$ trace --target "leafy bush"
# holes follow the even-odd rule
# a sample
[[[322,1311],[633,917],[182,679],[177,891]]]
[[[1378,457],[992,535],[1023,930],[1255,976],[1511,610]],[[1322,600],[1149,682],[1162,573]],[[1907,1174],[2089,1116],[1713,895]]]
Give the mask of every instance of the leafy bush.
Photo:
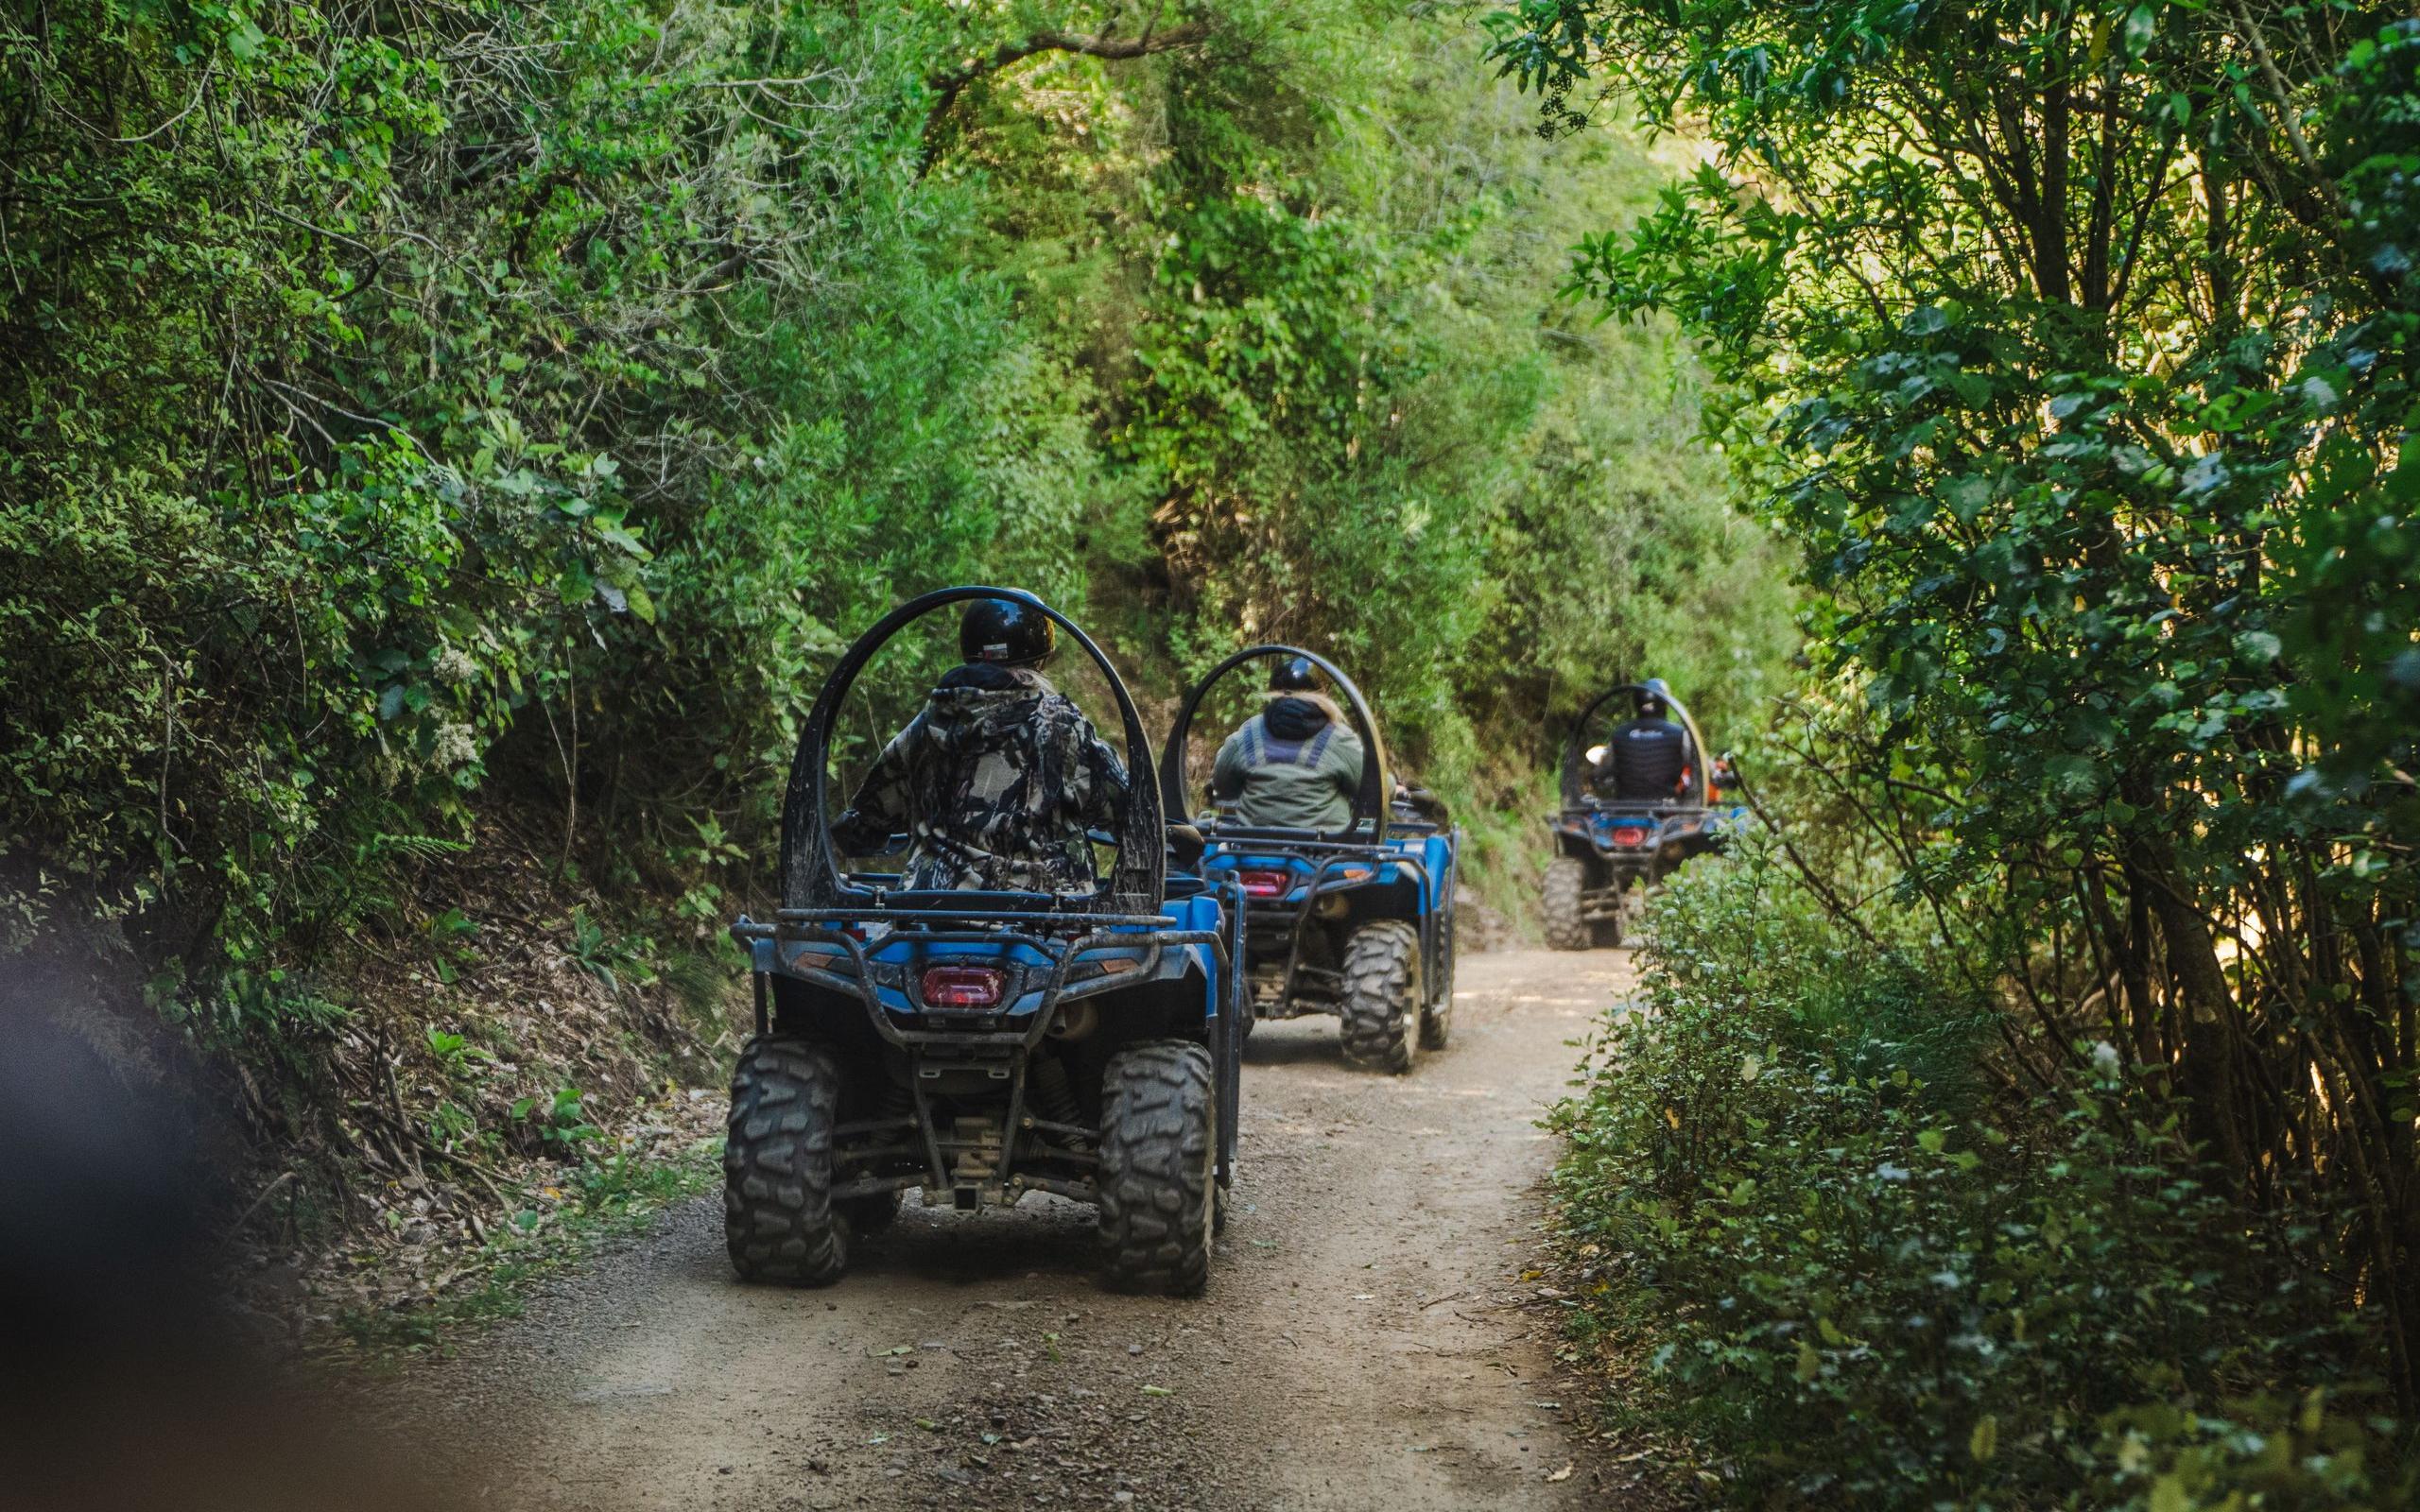
[[[2013,1095],[1987,1075],[1992,1007],[1942,986],[1961,978],[1918,934],[1872,942],[1847,936],[1759,854],[1682,877],[1661,897],[1642,1004],[1606,1022],[1584,1091],[1553,1116],[1569,1145],[1556,1175],[1564,1237],[1589,1279],[1580,1327],[1652,1363],[1655,1394],[1631,1407],[1697,1437],[1726,1462],[1737,1499],[1907,1507],[2084,1504],[2370,1506],[2411,1488],[2388,1457],[2397,1431],[2364,1417],[2375,1405],[2362,1321],[2324,1268],[2316,1231],[2272,1229],[2202,1166],[2181,1133],[2178,1108],[2130,1091],[2114,1050],[2098,1046],[2075,1077],[2030,1098]]]
[[[583,1143],[599,1139],[602,1131],[590,1121],[582,1091],[569,1086],[559,1088],[548,1102],[532,1095],[519,1098],[511,1105],[509,1114],[518,1137],[533,1137],[545,1151],[561,1159],[575,1159]]]
[[[1598,107],[1701,144],[1654,212],[1581,242],[1574,279],[1610,315],[1668,314],[1696,340],[1712,380],[1703,421],[1803,558],[1811,658],[1825,677],[1792,744],[1838,821],[1806,849],[1888,851],[1892,874],[1873,879],[1960,936],[1950,979],[2005,984],[2028,1030],[2004,1039],[2001,1071],[2036,1087],[2068,1080],[2079,1036],[2122,1045],[2125,1075],[2183,1093],[2192,1137],[2276,1228],[2326,1230],[2328,1269],[2375,1305],[2398,1400],[2420,1410],[2420,1149],[2410,1093],[2420,1061],[2420,555],[2410,517],[2419,487],[2420,21],[2342,0],[1873,6],[1857,0],[1759,7],[1732,0],[1505,0],[1489,19],[1495,61],[1543,98],[1542,130],[1577,130]]]

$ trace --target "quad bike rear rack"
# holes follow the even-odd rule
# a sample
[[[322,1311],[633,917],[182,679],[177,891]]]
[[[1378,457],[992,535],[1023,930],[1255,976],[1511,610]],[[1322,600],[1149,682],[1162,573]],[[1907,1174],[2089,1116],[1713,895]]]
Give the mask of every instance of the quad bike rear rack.
[[[1280,987],[1280,1000],[1290,1001],[1305,981],[1319,987],[1323,1000],[1338,996],[1338,973],[1329,969],[1305,966],[1302,959],[1305,937],[1321,898],[1371,885],[1379,867],[1395,867],[1425,892],[1432,882],[1425,862],[1418,854],[1377,844],[1344,842],[1317,838],[1318,832],[1257,828],[1238,831],[1220,828],[1204,833],[1214,843],[1267,844],[1274,853],[1292,853],[1318,864],[1300,902],[1281,900],[1256,906],[1250,895],[1243,895],[1240,905],[1247,930],[1254,911],[1266,918],[1292,910],[1287,961]],[[1431,958],[1443,912],[1436,911],[1419,920],[1424,962]],[[1340,869],[1355,862],[1372,867],[1372,879],[1342,879]],[[1288,838],[1293,835],[1316,836],[1305,841]]]
[[[833,1187],[834,1199],[876,1195],[915,1187],[950,1188],[971,1206],[963,1156],[980,1151],[1005,1157],[1019,1136],[1060,1142],[1037,1151],[1076,1165],[1096,1164],[1097,1157],[1076,1145],[1093,1139],[1093,1131],[1042,1118],[1028,1110],[1028,1055],[1050,1030],[1062,1003],[1163,979],[1169,952],[1200,947],[1211,954],[1217,981],[1229,980],[1240,953],[1242,909],[1231,908],[1229,930],[1170,928],[1167,915],[1082,913],[1037,906],[1027,894],[948,907],[891,906],[782,908],[770,923],[741,917],[728,931],[745,949],[769,942],[773,961],[752,972],[757,1035],[771,1031],[769,979],[777,974],[858,997],[877,1036],[908,1057],[913,1112],[838,1125],[836,1139],[898,1133],[922,1142],[925,1173],[841,1181]],[[1052,959],[1039,1006],[1015,1029],[918,1028],[899,1023],[897,1010],[882,1003],[873,950],[901,936],[864,941],[845,926],[874,923],[932,926],[902,934],[919,946],[964,943],[1028,947]],[[944,1136],[925,1085],[946,1071],[979,1069],[1009,1084],[1003,1147]],[[1218,1178],[1232,1180],[1235,1153],[1232,1130],[1239,1101],[1234,1077],[1221,1077]],[[1033,1189],[1085,1202],[1098,1199],[1091,1183],[1019,1172],[1005,1176],[1009,1190]],[[1085,957],[1111,951],[1144,952],[1136,971],[1071,983],[1070,974]],[[808,966],[780,952],[783,944],[816,945],[847,956],[847,972]],[[1238,1029],[1232,1012],[1213,1016],[1211,1049],[1216,1062],[1226,1063]],[[915,971],[902,967],[899,979],[911,1013],[923,1012]],[[1034,931],[1035,921],[1057,921],[1084,933],[1072,936]]]

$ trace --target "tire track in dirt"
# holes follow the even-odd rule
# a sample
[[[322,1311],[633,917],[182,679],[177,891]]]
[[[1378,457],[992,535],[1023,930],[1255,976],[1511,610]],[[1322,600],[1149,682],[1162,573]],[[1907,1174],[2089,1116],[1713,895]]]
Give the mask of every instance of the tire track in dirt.
[[[1519,1270],[1535,1246],[1536,1187],[1553,1149],[1533,1120],[1563,1089],[1588,1022],[1628,987],[1627,954],[1475,954],[1461,965],[1454,1043],[1400,1079],[1345,1068],[1331,1019],[1263,1026],[1248,1049],[1237,1198],[1205,1298],[1117,1297],[1097,1286],[1091,1215],[1054,1198],[979,1217],[907,1208],[894,1230],[863,1243],[849,1276],[831,1288],[795,1292],[736,1284],[723,1258],[717,1198],[675,1209],[649,1239],[543,1293],[525,1316],[401,1382],[406,1415],[461,1466],[482,1505],[532,1510],[1116,1506],[1322,1512],[1605,1505],[1593,1468],[1564,1432],[1567,1402]]]

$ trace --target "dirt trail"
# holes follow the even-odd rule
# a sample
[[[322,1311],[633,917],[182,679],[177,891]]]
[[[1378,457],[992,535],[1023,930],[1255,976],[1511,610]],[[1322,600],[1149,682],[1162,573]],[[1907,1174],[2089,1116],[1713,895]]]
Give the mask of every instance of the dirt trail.
[[[1532,1122],[1570,1074],[1570,1040],[1628,984],[1625,954],[1471,955],[1459,982],[1455,1044],[1400,1080],[1346,1069],[1338,1057],[1333,1019],[1263,1027],[1249,1048],[1237,1201],[1205,1299],[1115,1297],[1096,1286],[1089,1214],[1038,1196],[1014,1212],[968,1217],[908,1207],[893,1232],[862,1246],[851,1275],[832,1289],[798,1292],[739,1286],[725,1266],[716,1200],[676,1209],[648,1241],[536,1299],[524,1318],[405,1383],[438,1420],[423,1441],[453,1445],[477,1464],[477,1503],[501,1509],[611,1509],[1105,1506],[1285,1509],[1554,1508],[1607,1504],[1594,1469],[1565,1436],[1564,1396],[1518,1275],[1551,1144]]]

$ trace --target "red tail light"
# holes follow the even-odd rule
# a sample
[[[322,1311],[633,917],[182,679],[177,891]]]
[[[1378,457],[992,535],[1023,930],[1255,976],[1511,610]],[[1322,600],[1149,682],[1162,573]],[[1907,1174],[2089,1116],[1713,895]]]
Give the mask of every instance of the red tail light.
[[[1633,828],[1623,828],[1613,831],[1612,839],[1616,846],[1635,847],[1647,844],[1650,833],[1644,830]]]
[[[1291,872],[1281,870],[1243,870],[1238,872],[1238,880],[1247,897],[1265,898],[1281,897],[1291,890],[1293,879]]]
[[[921,992],[925,1005],[932,1007],[991,1007],[1000,1001],[1006,974],[1000,968],[959,965],[936,965],[925,968],[921,976]]]

